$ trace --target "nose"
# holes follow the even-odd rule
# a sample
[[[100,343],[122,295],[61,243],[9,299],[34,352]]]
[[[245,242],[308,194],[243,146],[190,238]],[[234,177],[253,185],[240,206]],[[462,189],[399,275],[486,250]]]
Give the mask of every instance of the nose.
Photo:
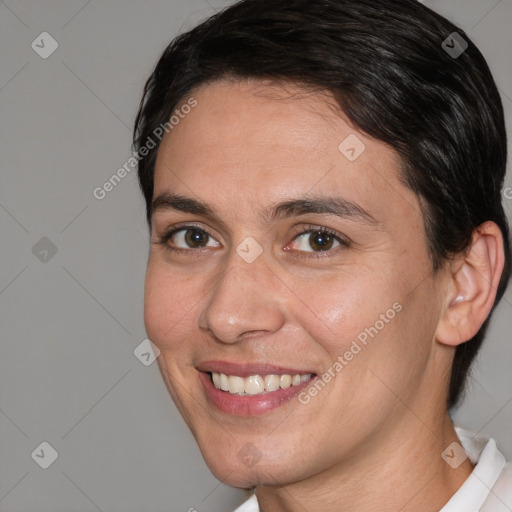
[[[200,328],[208,331],[223,343],[232,344],[238,342],[248,333],[272,333],[278,331],[285,323],[284,296],[279,291],[283,286],[274,272],[270,269],[261,256],[251,263],[247,263],[234,252],[226,266],[222,270],[200,313],[199,320]]]

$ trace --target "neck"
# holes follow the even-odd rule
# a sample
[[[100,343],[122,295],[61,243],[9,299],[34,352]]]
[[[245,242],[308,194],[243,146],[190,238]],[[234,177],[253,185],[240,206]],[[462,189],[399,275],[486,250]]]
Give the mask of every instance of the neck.
[[[303,481],[281,486],[263,486],[255,488],[261,512],[297,512],[307,510],[321,510],[325,512],[353,512],[357,511],[374,512],[431,512],[438,511],[446,504],[472,472],[473,467],[468,458],[455,470],[441,458],[441,453],[453,442],[459,442],[452,422],[447,412],[436,417],[441,418],[436,424],[430,419],[420,419],[407,408],[399,427],[395,423],[392,428],[384,428],[362,448],[358,448],[357,455]]]

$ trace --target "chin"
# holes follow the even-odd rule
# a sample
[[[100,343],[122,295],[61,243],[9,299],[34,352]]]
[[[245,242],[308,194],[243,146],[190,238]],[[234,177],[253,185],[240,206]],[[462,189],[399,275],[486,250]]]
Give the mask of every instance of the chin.
[[[308,477],[306,469],[299,461],[304,460],[297,452],[291,448],[278,453],[268,446],[268,451],[261,452],[250,442],[243,444],[239,451],[232,448],[237,444],[234,440],[231,446],[213,450],[199,445],[203,457],[209,469],[214,476],[225,484],[233,487],[246,489],[264,485],[272,486],[292,483]],[[293,458],[292,453],[296,454]]]

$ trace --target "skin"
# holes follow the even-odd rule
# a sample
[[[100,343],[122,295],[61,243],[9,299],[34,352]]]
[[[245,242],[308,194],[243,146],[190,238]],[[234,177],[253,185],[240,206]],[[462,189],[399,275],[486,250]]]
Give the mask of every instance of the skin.
[[[293,84],[284,89],[269,83],[218,81],[192,91],[198,104],[162,141],[156,164],[154,198],[168,191],[209,203],[218,218],[163,209],[154,212],[145,290],[145,323],[148,336],[161,351],[158,363],[169,392],[192,432],[212,473],[226,484],[244,488],[255,487],[262,511],[342,510],[347,511],[433,511],[441,509],[473,470],[469,459],[453,470],[440,456],[447,446],[458,439],[445,407],[450,369],[455,347],[475,334],[492,307],[503,265],[503,244],[498,227],[490,221],[476,230],[472,247],[433,274],[418,197],[399,182],[399,158],[393,149],[352,128],[327,94],[306,93]],[[403,308],[306,406],[295,399],[265,414],[248,418],[221,412],[207,399],[195,367],[206,360],[276,364],[324,374],[365,328],[370,327],[397,301]],[[259,214],[277,202],[306,195],[342,197],[359,205],[374,217],[375,223],[321,213],[294,216],[266,224]],[[205,247],[191,248],[180,236],[159,244],[164,231],[179,223],[192,224],[210,233]],[[299,235],[311,226],[328,227],[350,242],[346,246],[334,242],[331,249],[319,252],[312,234]],[[365,151],[351,163],[337,147],[351,133],[365,144]],[[250,235],[264,251],[253,263],[247,263],[235,250]],[[238,453],[249,442],[260,457],[255,464],[247,464]],[[171,252],[173,244],[183,252]]]

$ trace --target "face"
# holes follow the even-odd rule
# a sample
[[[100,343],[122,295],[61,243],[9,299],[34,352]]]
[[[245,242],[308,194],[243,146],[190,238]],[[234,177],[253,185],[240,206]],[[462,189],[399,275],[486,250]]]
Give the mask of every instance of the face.
[[[151,243],[145,286],[145,323],[148,336],[160,350],[159,367],[172,397],[196,439],[211,472],[228,484],[241,487],[298,481],[363,456],[392,432],[404,431],[406,416],[397,413],[397,399],[426,409],[442,378],[431,369],[433,342],[441,308],[439,287],[432,274],[418,198],[399,181],[399,161],[395,151],[352,128],[325,94],[304,94],[290,85],[287,91],[261,83],[216,82],[193,91],[197,105],[163,138],[156,163]]]

